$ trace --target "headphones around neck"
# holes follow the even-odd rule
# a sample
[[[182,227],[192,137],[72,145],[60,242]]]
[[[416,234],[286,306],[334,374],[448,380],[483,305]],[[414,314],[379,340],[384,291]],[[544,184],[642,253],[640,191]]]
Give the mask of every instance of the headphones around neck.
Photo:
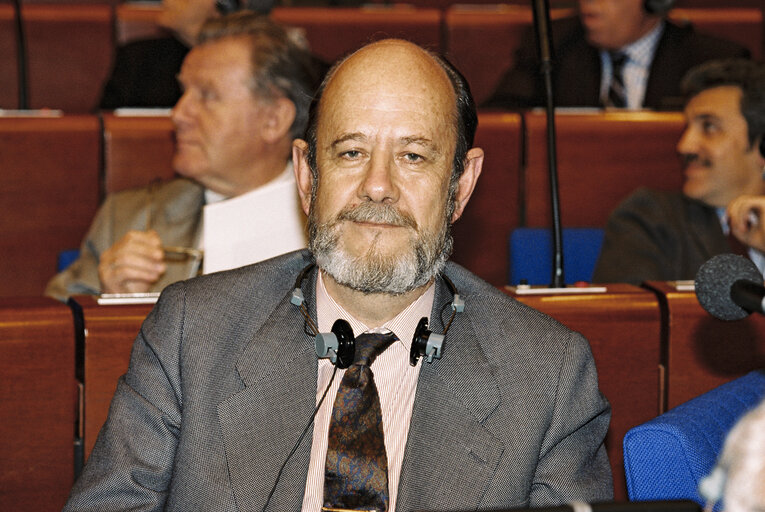
[[[674,6],[675,0],[644,0],[643,6],[645,11],[650,14],[655,15],[663,15],[667,13]]]
[[[308,312],[302,290],[301,285],[307,274],[314,268],[315,264],[311,263],[300,272],[296,279],[290,302],[298,307],[305,319],[308,326],[315,338],[315,350],[318,358],[328,358],[338,368],[342,369],[347,368],[353,363],[355,354],[355,338],[350,324],[345,319],[336,319],[329,333],[321,333]],[[433,363],[433,359],[440,359],[443,353],[444,339],[457,313],[464,312],[465,302],[460,297],[454,284],[446,275],[440,274],[453,296],[451,304],[452,312],[442,334],[434,333],[428,329],[428,318],[423,316],[418,323],[412,341],[410,352],[410,365],[414,367],[421,356],[429,363]]]

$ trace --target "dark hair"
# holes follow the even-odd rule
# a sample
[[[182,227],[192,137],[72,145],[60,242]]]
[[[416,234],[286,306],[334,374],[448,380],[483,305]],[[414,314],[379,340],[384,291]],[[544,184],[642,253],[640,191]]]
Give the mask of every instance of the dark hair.
[[[232,14],[208,19],[202,27],[197,41],[199,45],[231,37],[244,37],[249,39],[253,74],[251,86],[253,93],[263,98],[272,99],[282,95],[295,104],[296,114],[290,130],[293,139],[303,137],[308,117],[308,111],[311,100],[321,77],[321,73],[305,43],[299,40],[298,34],[270,20],[267,16],[245,11],[240,11]]]
[[[682,82],[682,88],[686,98],[686,102],[706,90],[718,87],[727,86],[739,87],[742,92],[740,107],[741,112],[747,123],[750,146],[761,140],[765,132],[765,66],[748,59],[727,59],[710,61],[693,68],[686,74]]]
[[[451,179],[453,186],[463,173],[467,151],[473,146],[474,138],[478,123],[475,103],[469,88],[468,82],[460,72],[444,57],[427,50],[422,49],[433,58],[446,73],[451,83],[456,97],[455,114],[456,131],[457,137]],[[306,135],[308,146],[307,161],[312,171],[316,173],[316,155],[317,131],[320,102],[327,85],[337,70],[353,53],[334,64],[327,73],[317,92],[310,106],[308,124]]]

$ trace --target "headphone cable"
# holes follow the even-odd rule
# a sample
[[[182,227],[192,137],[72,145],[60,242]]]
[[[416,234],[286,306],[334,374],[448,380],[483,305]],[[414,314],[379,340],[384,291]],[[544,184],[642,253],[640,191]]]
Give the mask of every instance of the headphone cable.
[[[266,510],[274,493],[283,472],[288,462],[297,449],[310,428],[314,422],[316,416],[333,382],[338,369],[335,365],[330,380],[325,389],[318,403],[315,408],[311,417],[308,423],[278,471],[277,477],[274,483],[263,508],[264,512]]]

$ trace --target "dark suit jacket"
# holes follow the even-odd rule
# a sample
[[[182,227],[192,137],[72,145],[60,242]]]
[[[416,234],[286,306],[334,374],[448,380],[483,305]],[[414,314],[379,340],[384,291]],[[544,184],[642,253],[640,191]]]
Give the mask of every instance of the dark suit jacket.
[[[124,107],[163,108],[173,107],[181,95],[181,90],[176,78],[189,48],[174,37],[165,37],[131,42],[117,49],[112,73],[104,88],[99,107],[106,110]]]
[[[127,375],[121,378],[105,424],[65,511],[152,510],[261,511],[280,469],[310,418],[316,402],[317,357],[298,308],[290,303],[295,277],[311,260],[308,251],[300,251],[258,264],[171,285],[164,292],[136,338]],[[449,329],[442,359],[421,366],[398,492],[398,510],[470,510],[536,506],[580,500],[608,500],[613,492],[610,471],[603,443],[610,416],[609,405],[598,390],[596,373],[588,342],[545,315],[520,304],[451,262],[445,270],[467,305]],[[281,512],[301,510],[313,436],[310,429],[285,467],[268,510]],[[434,331],[442,332],[452,294],[439,279],[430,321]],[[302,287],[311,316],[315,317],[315,270],[304,281]]]
[[[664,192],[639,189],[615,209],[608,220],[602,250],[594,272],[593,281],[601,283],[624,282],[639,284],[647,280],[693,280],[696,273],[702,264],[715,255],[732,252],[732,248],[722,230],[719,219],[714,209],[702,203],[675,192]]]
[[[680,82],[687,71],[693,67],[709,60],[736,57],[749,57],[749,51],[735,43],[699,34],[690,26],[680,26],[666,22],[651,65],[643,104],[643,108],[660,109],[682,109],[683,101],[680,88]],[[587,43],[584,28],[577,17],[555,21],[552,26],[554,42],[553,92],[556,105],[566,107],[600,107],[601,62],[598,49]],[[520,108],[545,105],[545,87],[540,73],[535,40],[531,31],[517,50],[515,67],[506,72],[492,95],[483,106],[495,108]]]

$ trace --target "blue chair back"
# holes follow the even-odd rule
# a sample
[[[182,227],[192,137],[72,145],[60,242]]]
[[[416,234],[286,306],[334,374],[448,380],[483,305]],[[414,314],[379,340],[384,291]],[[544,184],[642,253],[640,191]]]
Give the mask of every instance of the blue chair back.
[[[66,250],[63,250],[58,253],[57,260],[57,271],[60,272],[64,270],[70,266],[79,256],[79,249],[70,249]]]
[[[765,396],[765,371],[758,370],[727,383],[676,407],[659,416],[628,431],[623,439],[624,462],[629,500],[636,501],[690,499],[704,506],[702,497],[698,494],[698,484],[712,469],[720,453],[726,435],[740,417],[760,402]]]
[[[530,285],[550,285],[552,273],[552,234],[550,229],[542,228],[517,228],[510,234],[509,249],[509,281],[513,286],[518,284],[523,280]],[[563,256],[565,284],[570,284],[580,281],[591,282],[595,265],[599,255],[603,240],[604,232],[603,228],[563,228]]]

